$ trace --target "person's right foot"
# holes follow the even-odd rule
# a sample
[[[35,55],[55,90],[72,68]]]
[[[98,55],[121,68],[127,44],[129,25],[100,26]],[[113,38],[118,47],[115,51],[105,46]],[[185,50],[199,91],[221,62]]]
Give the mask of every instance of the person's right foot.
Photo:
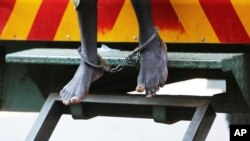
[[[85,64],[85,62],[81,61],[80,65],[77,70],[74,76],[70,82],[65,86],[64,87],[60,92],[61,99],[62,99],[64,104],[66,105],[73,104],[77,104],[81,102],[88,94],[91,83],[99,78],[103,75],[103,70],[90,67],[89,65]]]

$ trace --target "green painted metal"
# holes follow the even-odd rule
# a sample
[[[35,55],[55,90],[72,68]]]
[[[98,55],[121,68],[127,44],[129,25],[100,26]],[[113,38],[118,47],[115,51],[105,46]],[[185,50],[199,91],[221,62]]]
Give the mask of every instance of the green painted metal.
[[[9,63],[17,63],[38,64],[54,64],[71,65],[75,65],[80,63],[80,57],[76,49],[44,49],[35,48],[37,49],[32,49],[14,53],[8,54],[6,57],[6,61]],[[169,58],[169,62],[168,66],[172,68],[187,68],[210,69],[222,69],[222,61],[229,60],[235,57],[243,55],[239,53],[238,54],[218,53],[174,53],[170,52],[172,53],[168,53]],[[114,50],[116,51],[100,51],[98,52],[103,58],[106,62],[108,64],[118,65],[120,63],[132,52],[128,51],[120,51]]]
[[[75,119],[86,119],[86,115],[91,117],[102,116],[124,117],[143,118],[154,118],[154,120],[165,123],[168,123],[167,114],[165,109],[168,108],[177,107],[181,108],[185,107],[189,107],[194,109],[191,116],[187,119],[191,121],[186,132],[183,141],[201,141],[205,140],[208,133],[212,125],[216,115],[208,99],[198,99],[194,97],[191,100],[187,97],[174,97],[170,96],[158,97],[147,99],[143,96],[120,95],[91,94],[79,104],[70,107],[70,111],[72,115]],[[33,140],[38,141],[49,140],[50,137],[60,118],[62,114],[69,114],[68,106],[63,105],[58,94],[50,94],[45,103],[38,117],[28,135],[26,139],[28,141]],[[186,108],[177,110],[183,113],[189,113]]]
[[[86,111],[84,110],[84,106],[83,106],[80,104],[76,105],[70,105],[70,108],[71,114],[74,120],[75,119],[89,119],[85,114]]]
[[[152,118],[157,122],[166,123],[173,123],[179,120],[184,120],[191,117],[190,113],[194,114],[184,140],[204,140],[213,122],[215,115],[214,110],[217,112],[239,112],[243,110],[249,110],[250,104],[250,97],[249,93],[250,89],[250,71],[248,66],[250,58],[249,54],[237,53],[179,53],[169,53],[169,68],[173,70],[179,70],[183,71],[192,69],[195,72],[201,72],[206,76],[214,73],[222,75],[227,81],[227,92],[210,97],[186,96],[158,96],[154,98],[146,100],[143,96],[113,95],[98,94],[96,95],[89,95],[83,102],[90,105],[74,105],[64,111],[65,106],[60,102],[54,102],[56,96],[59,101],[59,94],[53,94],[48,98],[38,119],[38,124],[34,126],[36,131],[31,133],[32,137],[38,132],[38,128],[42,128],[41,133],[47,130],[47,124],[51,126],[50,131],[52,132],[56,124],[62,113],[70,111],[73,117],[77,119],[86,119],[98,115],[106,115],[119,116],[132,116],[139,117],[141,115]],[[55,66],[64,66],[76,65],[80,63],[80,58],[76,49],[32,49],[9,54],[6,57],[6,62],[11,63],[17,63],[14,65],[8,65],[5,76],[3,104],[5,109],[23,107],[32,111],[36,106],[40,108],[44,101],[42,95],[51,92],[51,88],[46,86],[55,86],[54,80],[58,80],[58,77],[53,77],[56,71]],[[117,65],[125,59],[130,53],[129,51],[119,51],[100,52],[99,53],[104,59],[107,64]],[[187,109],[202,101],[206,101],[204,105],[200,106],[193,112]],[[173,109],[173,107],[180,105],[181,104],[183,109]],[[38,136],[44,139],[44,135],[39,132]],[[34,82],[32,81],[27,72],[32,75]],[[196,76],[195,74],[187,73],[189,75]],[[166,106],[170,106],[170,109],[166,109]],[[212,106],[209,104],[211,99]],[[139,109],[131,108],[133,106]],[[43,127],[41,122],[46,126]],[[46,68],[42,69],[45,65]],[[98,104],[93,106],[92,104]],[[123,105],[129,105],[128,107]],[[94,110],[88,110],[87,108]],[[57,75],[61,77],[62,75]]]
[[[232,73],[235,79],[238,86],[239,87],[244,99],[248,106],[249,108],[250,106],[250,70],[250,65],[249,67],[250,61],[250,55],[248,54],[243,54],[245,55],[237,56],[234,57],[230,60],[225,60],[223,63],[223,65],[224,71],[228,71]]]
[[[226,75],[231,74],[232,80],[237,82],[229,88],[227,88],[227,96],[237,91],[237,95],[242,96],[244,101],[238,99],[237,103],[242,105],[246,104],[250,108],[250,97],[249,93],[250,89],[249,86],[250,80],[248,62],[250,58],[247,54],[239,53],[185,53],[170,52],[168,55],[169,64],[168,65],[170,69],[175,68],[188,69],[207,70],[207,72],[214,73],[210,70],[219,70]],[[56,65],[78,65],[80,62],[80,57],[76,49],[65,49],[39,48],[35,48],[8,54],[6,56],[6,62],[11,63],[24,64],[28,65],[37,64],[44,64],[53,66]],[[98,52],[104,59],[108,64],[118,65],[121,62],[132,52],[126,51],[113,50],[108,52],[100,51]],[[220,107],[223,103],[227,102],[228,103],[225,99],[220,102],[220,98],[218,99],[215,98],[219,106],[215,107]],[[227,106],[221,109],[228,109],[228,104]],[[31,72],[36,72],[35,70]],[[236,89],[240,89],[239,91]]]
[[[5,60],[4,57],[5,51],[3,47],[0,47],[0,108],[1,110],[1,105],[2,101],[3,97],[2,99],[3,95],[3,89],[4,75],[5,62],[3,61]]]
[[[36,85],[31,78],[31,77],[24,66],[19,64],[12,65],[8,64],[10,65],[6,65],[5,70],[4,80],[3,95],[3,99],[2,103],[1,110],[12,111],[39,111],[43,104],[45,100],[42,96],[41,93]]]
[[[162,106],[154,106],[152,110],[153,112],[152,111],[153,115],[153,118],[155,122],[163,123],[167,123],[168,119],[167,118],[168,115],[166,113],[166,107]]]

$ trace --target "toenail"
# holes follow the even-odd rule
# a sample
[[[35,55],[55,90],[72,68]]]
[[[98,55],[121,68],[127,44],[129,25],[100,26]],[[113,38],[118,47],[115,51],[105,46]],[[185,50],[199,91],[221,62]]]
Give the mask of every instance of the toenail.
[[[156,93],[153,93],[150,95],[155,96],[156,96]]]
[[[136,91],[139,92],[143,92],[145,89],[143,85],[139,85],[136,87]]]
[[[72,97],[70,101],[72,104],[77,104],[81,102],[81,99],[77,97]]]
[[[70,101],[68,100],[63,100],[63,104],[66,105],[70,105]]]
[[[159,90],[159,88],[157,88],[156,91],[157,93]]]
[[[151,94],[147,94],[146,97],[147,98],[152,98],[152,95]]]

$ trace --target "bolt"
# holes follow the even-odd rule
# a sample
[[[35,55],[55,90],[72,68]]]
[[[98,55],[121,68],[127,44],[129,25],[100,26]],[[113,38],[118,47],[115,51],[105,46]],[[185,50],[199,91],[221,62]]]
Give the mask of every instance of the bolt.
[[[201,38],[200,39],[201,42],[205,42],[206,39],[203,37]]]
[[[67,39],[71,39],[71,35],[69,34],[67,34],[66,37]]]
[[[134,40],[138,40],[138,37],[137,36],[133,36],[133,37]]]

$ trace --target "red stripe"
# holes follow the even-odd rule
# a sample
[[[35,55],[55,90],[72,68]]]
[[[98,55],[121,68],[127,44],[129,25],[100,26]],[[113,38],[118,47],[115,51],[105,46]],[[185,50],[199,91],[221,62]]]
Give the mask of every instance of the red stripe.
[[[10,16],[15,4],[16,0],[1,0],[0,3],[0,36],[2,32],[4,28],[4,27],[6,24]]]
[[[68,4],[70,0],[43,0],[43,1],[37,14],[35,19],[28,37],[28,40],[38,40],[36,39],[43,40],[53,40],[54,37],[57,31],[59,25],[66,9]]]
[[[100,32],[104,34],[107,31],[111,30],[113,27],[117,19],[125,1],[126,0],[99,0],[98,3],[98,32]]]
[[[245,43],[250,42],[250,39],[239,18],[230,1],[231,0],[200,0],[200,3],[210,22],[218,37],[221,42],[236,43]]]
[[[152,0],[152,4],[151,2],[152,7],[153,19],[155,24],[159,29],[164,30],[164,29],[173,30],[181,32],[184,32],[184,29],[178,18],[177,14],[175,13],[174,9],[171,4],[170,1],[171,0]]]

